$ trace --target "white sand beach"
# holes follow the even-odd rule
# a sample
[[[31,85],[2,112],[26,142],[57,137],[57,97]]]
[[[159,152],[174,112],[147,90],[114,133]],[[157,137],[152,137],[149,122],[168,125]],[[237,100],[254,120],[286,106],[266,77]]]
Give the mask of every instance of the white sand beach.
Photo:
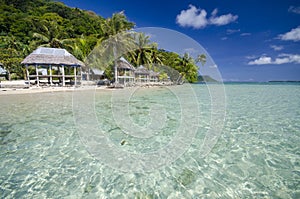
[[[68,87],[51,87],[47,86],[43,87],[34,86],[34,85],[29,87],[25,80],[18,80],[16,81],[2,81],[0,84],[0,95],[22,94],[36,93],[55,92],[68,92],[76,90],[84,90],[88,89],[103,90],[112,90],[104,86],[92,86],[76,87],[72,86]]]
[[[1,95],[22,94],[37,93],[54,92],[66,92],[82,90],[108,90],[106,91],[118,89],[120,88],[110,88],[106,86],[100,86],[89,84],[85,84],[82,86],[77,87],[71,86],[64,87],[58,86],[39,86],[33,85],[29,86],[26,82],[25,80],[17,80],[13,81],[2,81],[0,84],[0,97]],[[163,86],[170,86],[173,84],[170,82],[158,82],[154,83],[151,83],[137,84],[132,87],[136,86],[144,88],[158,87]],[[131,87],[127,87],[125,88],[129,88]]]

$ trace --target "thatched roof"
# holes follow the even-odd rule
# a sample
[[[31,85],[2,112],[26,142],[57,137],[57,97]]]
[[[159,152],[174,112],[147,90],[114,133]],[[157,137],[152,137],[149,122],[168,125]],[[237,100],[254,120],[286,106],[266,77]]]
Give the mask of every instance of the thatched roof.
[[[104,71],[96,68],[93,68],[91,69],[93,74],[96,75],[104,75]]]
[[[121,57],[117,62],[117,67],[118,69],[131,70],[135,70],[135,69],[125,58]]]
[[[36,65],[34,64],[43,65],[60,65],[71,66],[75,66],[79,67],[80,66],[84,66],[84,63],[75,58],[75,57],[66,50],[65,49],[53,48],[40,47],[34,51],[24,59],[21,63],[25,65]]]
[[[159,74],[159,72],[155,72],[151,70],[150,73],[150,77],[159,77],[160,72]]]
[[[150,73],[145,67],[141,65],[142,66],[140,66],[136,69],[135,74],[142,75],[149,75]]]

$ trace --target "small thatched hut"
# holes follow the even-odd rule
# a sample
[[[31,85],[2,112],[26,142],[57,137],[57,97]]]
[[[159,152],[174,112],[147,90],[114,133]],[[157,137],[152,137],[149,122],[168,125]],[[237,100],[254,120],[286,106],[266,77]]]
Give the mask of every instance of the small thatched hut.
[[[81,72],[79,76],[78,76],[78,72],[77,68],[80,68],[80,72],[83,65],[84,67],[84,63],[78,60],[71,54],[65,49],[53,48],[40,47],[34,51],[29,55],[21,62],[26,68],[27,75],[27,79],[30,83],[31,78],[36,80],[38,87],[41,78],[47,78],[49,83],[52,85],[55,78],[64,86],[65,86],[66,79],[73,80],[76,86],[77,77],[81,78]],[[30,74],[29,69],[30,65],[35,67],[35,74]],[[44,71],[40,74],[41,69]],[[73,70],[70,69],[73,68]]]
[[[155,72],[151,70],[149,74],[150,80],[150,82],[158,82],[159,80],[159,75],[160,73],[159,72]]]
[[[135,80],[133,79],[135,78],[134,75],[135,68],[123,57],[122,57],[115,63],[117,64],[118,78],[117,82],[126,86],[126,84],[133,84]]]
[[[135,73],[135,78],[136,82],[141,83],[145,83],[150,81],[150,71],[143,66],[142,65],[138,67],[134,73]]]

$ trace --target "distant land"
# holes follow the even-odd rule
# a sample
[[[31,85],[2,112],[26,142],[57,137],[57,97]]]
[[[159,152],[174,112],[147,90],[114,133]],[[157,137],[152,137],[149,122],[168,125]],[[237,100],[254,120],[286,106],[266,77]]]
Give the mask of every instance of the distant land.
[[[295,81],[297,80],[272,80],[267,82],[273,83],[271,82],[300,82],[300,80]]]
[[[204,76],[199,75],[198,78],[198,82],[218,82],[218,81],[207,75],[202,75]]]

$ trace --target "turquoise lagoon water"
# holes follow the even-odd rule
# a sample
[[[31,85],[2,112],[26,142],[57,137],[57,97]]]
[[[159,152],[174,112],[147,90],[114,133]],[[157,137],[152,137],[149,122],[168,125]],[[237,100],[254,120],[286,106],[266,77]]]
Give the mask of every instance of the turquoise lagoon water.
[[[205,84],[192,85],[197,97],[196,107],[200,110],[197,114],[191,110],[189,115],[198,118],[197,131],[187,149],[172,161],[146,172],[131,172],[119,170],[110,164],[109,156],[105,156],[106,151],[99,151],[99,157],[90,151],[79,130],[80,117],[86,117],[86,106],[74,111],[74,92],[61,92],[37,94],[7,95],[0,96],[0,198],[296,198],[300,198],[300,84],[225,84],[226,102],[226,115],[221,134],[211,151],[204,157],[199,153],[205,137],[211,128],[211,95]],[[146,137],[133,136],[124,132],[115,119],[111,99],[112,91],[95,90],[94,95],[94,113],[91,117],[97,118],[97,125],[116,148],[131,153],[147,154],[165,148],[178,134],[183,119],[180,101],[176,95],[167,88],[141,88],[131,95],[126,112],[130,124],[148,128],[149,121],[156,121],[161,126],[156,133]],[[178,86],[176,91],[181,92],[182,87]],[[87,134],[91,134],[90,129],[86,127]],[[108,162],[102,161],[101,157],[107,158]],[[160,164],[154,160],[150,164]],[[164,115],[161,119],[156,113]],[[152,111],[152,106],[156,107],[156,111]],[[125,108],[126,104],[120,105]],[[185,101],[189,103],[188,97]]]

